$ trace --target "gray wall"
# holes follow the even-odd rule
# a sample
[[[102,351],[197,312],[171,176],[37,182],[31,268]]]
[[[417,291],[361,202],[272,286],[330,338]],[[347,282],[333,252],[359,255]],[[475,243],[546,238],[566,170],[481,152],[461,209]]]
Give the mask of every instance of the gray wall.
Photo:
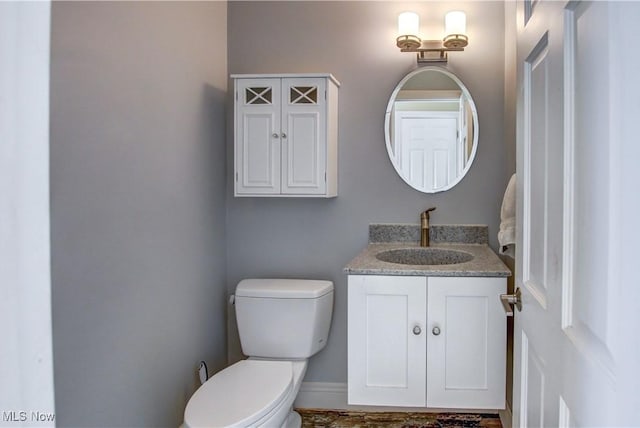
[[[228,7],[229,73],[332,72],[341,83],[339,113],[339,197],[330,200],[302,199],[233,198],[232,153],[228,153],[227,193],[228,285],[230,293],[240,279],[248,277],[305,277],[333,280],[336,287],[333,324],[327,347],[312,359],[306,381],[347,382],[346,277],[342,271],[343,266],[367,245],[368,223],[381,222],[417,223],[421,211],[430,206],[438,207],[431,217],[434,224],[479,223],[489,225],[492,246],[496,249],[500,207],[509,172],[504,137],[504,6],[502,2],[448,2],[415,3],[393,2],[231,2]],[[465,52],[451,53],[448,68],[459,76],[468,88],[478,108],[480,126],[478,152],[469,174],[453,190],[433,195],[422,194],[407,186],[397,175],[386,153],[383,131],[384,112],[391,92],[402,77],[416,67],[414,54],[400,53],[395,46],[397,14],[405,10],[416,10],[425,21],[430,15],[435,21],[431,24],[443,28],[444,12],[459,8],[467,12],[469,45]],[[231,362],[240,357],[233,322],[230,318],[229,353]],[[228,126],[228,147],[232,146],[232,127]]]
[[[226,2],[186,3],[55,2],[52,6],[51,81],[51,149],[53,320],[56,410],[58,426],[177,426],[182,420],[185,403],[196,388],[195,364],[204,357],[214,371],[226,364],[225,296],[226,292],[225,177],[225,104],[227,81]]]
[[[504,48],[505,86],[504,100],[505,124],[505,148],[507,155],[507,168],[510,173],[515,173],[516,169],[516,136],[517,86],[516,29],[517,16],[516,9],[516,2],[510,1],[504,2],[505,14],[504,30],[505,36]]]

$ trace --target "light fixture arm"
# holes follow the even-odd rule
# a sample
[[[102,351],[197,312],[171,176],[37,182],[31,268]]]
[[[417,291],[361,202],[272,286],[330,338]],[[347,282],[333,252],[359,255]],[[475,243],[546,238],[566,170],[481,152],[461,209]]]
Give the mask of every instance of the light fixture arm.
[[[403,47],[399,45],[401,52],[413,52],[417,53],[417,63],[448,62],[448,56],[447,52],[456,51],[464,51],[464,47],[446,47],[441,40],[426,40],[420,42],[419,46],[411,46]]]

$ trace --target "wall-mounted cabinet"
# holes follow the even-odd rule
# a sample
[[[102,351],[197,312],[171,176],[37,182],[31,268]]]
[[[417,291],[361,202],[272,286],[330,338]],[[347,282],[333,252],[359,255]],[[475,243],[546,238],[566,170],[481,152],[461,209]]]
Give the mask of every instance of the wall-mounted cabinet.
[[[338,140],[337,131],[339,82],[330,74],[287,74],[283,75],[233,75],[235,96],[234,143],[235,186],[234,193],[236,197],[337,197],[337,162]]]
[[[348,404],[448,408],[504,409],[505,402],[506,348],[506,320],[498,295],[506,292],[506,278],[484,277],[444,277],[348,275]]]

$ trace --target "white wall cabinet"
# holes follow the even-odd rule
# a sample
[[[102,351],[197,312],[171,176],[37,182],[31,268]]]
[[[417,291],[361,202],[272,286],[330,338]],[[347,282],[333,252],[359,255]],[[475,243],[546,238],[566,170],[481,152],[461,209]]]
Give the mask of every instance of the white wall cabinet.
[[[506,291],[506,278],[350,275],[348,281],[348,404],[450,408],[503,409],[505,405],[506,359],[506,318],[498,296]]]
[[[310,74],[298,75],[288,74],[284,75],[233,75],[235,95],[235,128],[234,132],[235,196],[300,197],[337,197],[337,149],[338,83],[332,75]]]

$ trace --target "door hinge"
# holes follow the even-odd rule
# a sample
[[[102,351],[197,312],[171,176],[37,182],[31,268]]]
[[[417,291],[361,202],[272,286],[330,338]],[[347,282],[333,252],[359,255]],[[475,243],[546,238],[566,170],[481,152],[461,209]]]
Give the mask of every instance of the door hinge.
[[[236,91],[235,94],[235,99],[237,102],[238,98],[238,91]]]
[[[324,181],[326,184],[327,180],[327,174],[325,170],[324,175]]]
[[[238,179],[238,172],[236,172],[235,175],[235,180],[237,183]]]

